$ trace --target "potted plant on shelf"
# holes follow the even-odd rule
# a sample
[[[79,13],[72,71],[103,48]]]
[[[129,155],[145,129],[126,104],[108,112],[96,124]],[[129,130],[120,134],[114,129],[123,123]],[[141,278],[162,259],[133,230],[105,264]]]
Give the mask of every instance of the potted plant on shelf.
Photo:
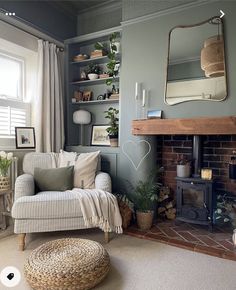
[[[128,195],[130,199],[134,204],[136,209],[136,213],[137,223],[138,227],[143,230],[147,230],[151,228],[153,221],[154,212],[154,208],[157,202],[160,189],[163,185],[155,180],[159,178],[159,173],[163,172],[163,168],[159,168],[156,175],[156,171],[150,174],[148,177],[146,181],[139,181],[133,191]]]
[[[105,51],[108,57],[109,61],[107,64],[108,72],[109,76],[113,78],[111,79],[107,79],[106,82],[107,85],[111,85],[114,78],[118,74],[119,70],[119,65],[117,65],[116,56],[116,54],[120,52],[120,42],[117,41],[118,32],[115,32],[110,35],[109,40],[110,46],[109,44],[110,49],[107,49],[107,48],[106,44],[99,42],[98,41],[95,45],[95,49],[101,50]]]
[[[98,64],[90,64],[88,67],[86,72],[89,79],[89,80],[93,80],[97,79],[99,74],[101,71],[101,70]]]
[[[117,147],[118,145],[118,124],[117,124],[119,120],[117,116],[119,112],[120,111],[112,107],[110,107],[107,111],[103,112],[105,113],[105,118],[108,119],[109,119],[109,127],[105,130],[109,133],[108,134],[110,141],[111,148],[112,147]]]
[[[183,155],[178,155],[177,160],[177,177],[185,178],[190,177],[191,173],[191,160],[189,160]]]

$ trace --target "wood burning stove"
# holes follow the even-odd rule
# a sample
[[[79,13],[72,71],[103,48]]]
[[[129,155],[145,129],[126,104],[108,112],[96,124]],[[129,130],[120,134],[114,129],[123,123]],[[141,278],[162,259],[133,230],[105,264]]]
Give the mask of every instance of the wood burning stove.
[[[187,222],[192,223],[203,225],[208,225],[212,231],[213,221],[213,211],[215,202],[214,189],[214,180],[204,180],[200,178],[201,162],[202,158],[201,149],[202,149],[201,140],[200,136],[193,136],[193,173],[192,177],[188,178],[184,178],[176,177],[177,182],[176,203],[177,214],[175,219]]]
[[[212,231],[213,221],[214,196],[214,181],[203,180],[199,178],[182,178],[176,177],[177,183],[177,191],[176,208],[177,210],[176,219],[181,221],[203,225],[208,225]]]

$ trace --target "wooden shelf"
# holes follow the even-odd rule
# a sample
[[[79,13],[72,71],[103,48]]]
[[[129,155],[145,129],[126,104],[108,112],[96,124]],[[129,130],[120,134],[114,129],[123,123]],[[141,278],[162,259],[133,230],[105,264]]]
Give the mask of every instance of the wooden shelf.
[[[132,120],[132,134],[135,135],[236,135],[236,116],[227,116],[223,117],[206,117],[186,119],[154,119]]]
[[[78,81],[72,82],[69,84],[76,85],[83,85],[81,86],[93,85],[101,83],[105,83],[107,81],[105,80],[110,80],[115,79],[113,80],[118,81],[119,79],[119,77],[114,77],[116,78],[110,77],[108,78],[101,78],[100,80],[100,78],[93,80]]]
[[[73,65],[86,65],[90,63],[96,62],[97,63],[104,63],[109,61],[109,59],[107,55],[105,56],[93,58],[89,58],[84,60],[78,61],[71,61],[70,64]],[[120,53],[117,53],[115,57],[117,61],[120,60],[121,56]]]
[[[90,105],[97,104],[112,103],[117,103],[120,101],[118,100],[109,99],[105,100],[99,100],[85,101],[81,102],[71,103],[71,105]]]
[[[92,62],[100,61],[103,60],[101,61],[105,60],[105,62],[108,58],[107,56],[103,56],[101,57],[93,58],[89,58],[84,60],[78,61],[73,61],[69,63],[73,65],[76,64],[86,64]]]

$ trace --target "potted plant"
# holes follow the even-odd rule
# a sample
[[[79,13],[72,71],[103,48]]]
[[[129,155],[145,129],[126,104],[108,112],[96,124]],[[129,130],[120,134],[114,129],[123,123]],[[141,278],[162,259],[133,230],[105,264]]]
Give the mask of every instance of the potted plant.
[[[136,213],[137,223],[138,227],[143,230],[147,230],[151,228],[153,221],[154,212],[154,208],[158,199],[158,195],[162,184],[156,181],[157,176],[153,173],[151,173],[148,177],[146,181],[139,181],[134,189],[130,194],[129,192],[129,197],[134,204],[136,209]],[[163,172],[163,168],[159,168],[157,172],[157,175],[162,172]]]
[[[11,165],[13,157],[13,153],[10,153],[12,152],[7,153],[3,151],[1,151],[0,154],[0,190],[6,190],[10,188],[10,180],[8,176],[8,170],[10,165]]]
[[[105,130],[109,133],[108,134],[110,141],[110,145],[113,147],[117,147],[118,145],[118,124],[117,124],[119,120],[117,116],[119,112],[120,111],[112,107],[110,107],[107,111],[103,112],[106,114],[105,117],[107,119],[109,119],[109,127]]]
[[[94,80],[98,78],[98,76],[101,71],[100,67],[98,66],[100,65],[94,64],[90,64],[88,67],[86,73],[87,71],[87,75],[90,80]]]
[[[184,155],[178,155],[177,160],[177,177],[185,178],[190,177],[191,173],[191,161],[187,159]]]
[[[119,65],[117,65],[116,56],[117,52],[118,54],[120,50],[120,44],[117,40],[118,33],[115,32],[111,34],[109,38],[110,46],[109,44],[110,48],[108,51],[106,44],[99,42],[98,41],[95,45],[95,49],[101,50],[105,51],[108,57],[109,61],[106,66],[107,66],[108,70],[108,73],[110,77],[113,77],[113,79],[107,79],[106,82],[107,85],[111,85],[114,78],[118,73],[118,71]]]

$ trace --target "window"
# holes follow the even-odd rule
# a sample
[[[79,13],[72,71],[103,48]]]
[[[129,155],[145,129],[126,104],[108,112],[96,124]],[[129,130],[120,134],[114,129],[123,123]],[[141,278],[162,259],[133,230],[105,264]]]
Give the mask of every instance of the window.
[[[0,138],[15,137],[15,127],[23,127],[28,125],[30,121],[30,104],[24,103],[24,77],[25,63],[23,59],[15,57],[0,52]]]
[[[23,100],[24,74],[24,61],[18,58],[11,57],[2,53],[0,53],[0,97],[2,98],[18,100]]]

